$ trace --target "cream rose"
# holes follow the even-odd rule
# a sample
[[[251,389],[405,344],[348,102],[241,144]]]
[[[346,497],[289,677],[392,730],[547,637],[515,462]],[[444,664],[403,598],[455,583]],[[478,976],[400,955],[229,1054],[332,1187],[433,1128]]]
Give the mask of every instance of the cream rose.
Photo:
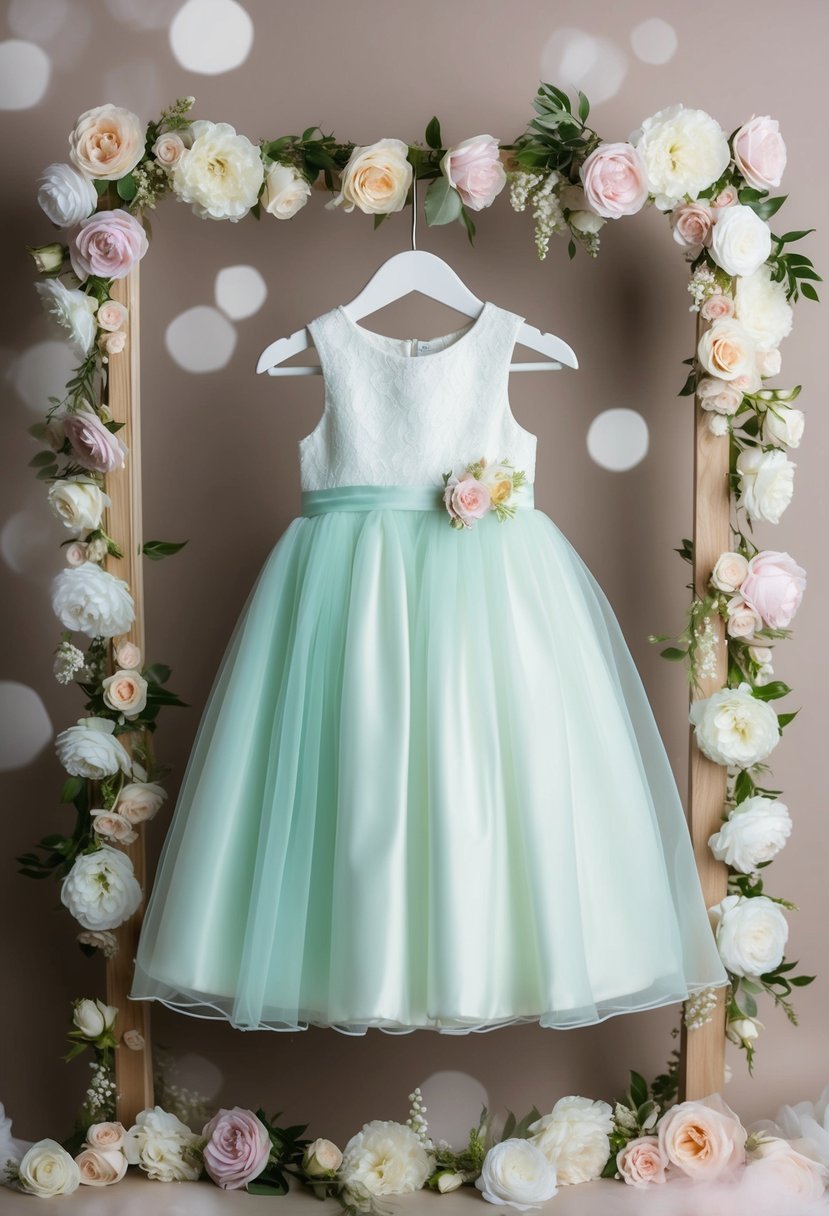
[[[392,1121],[374,1120],[364,1125],[361,1131],[351,1138],[345,1147],[339,1176],[344,1185],[346,1193],[354,1197],[411,1193],[423,1187],[431,1171],[432,1160],[416,1133],[406,1126]]]
[[[719,124],[704,111],[677,104],[662,110],[648,119],[631,135],[630,142],[636,147],[643,166],[647,186],[659,210],[669,210],[687,196],[695,198],[722,175],[731,160],[727,139]]]
[[[178,163],[186,149],[186,145],[180,134],[176,132],[168,132],[160,134],[152,146],[152,152],[158,164],[164,169],[168,171],[172,170]]]
[[[269,168],[265,180],[265,186],[261,198],[261,203],[264,210],[280,219],[290,219],[305,205],[312,192],[311,186],[305,177],[290,166],[276,162]]]
[[[134,603],[127,583],[105,571],[94,562],[87,561],[81,566],[60,571],[52,580],[52,609],[65,629],[82,632],[91,637],[111,637],[128,631],[135,618]]]
[[[130,1028],[123,1033],[121,1042],[130,1050],[135,1051],[143,1050],[146,1045],[144,1037],[141,1032],[134,1028]]]
[[[484,1199],[497,1206],[508,1206],[522,1212],[532,1210],[556,1195],[557,1191],[556,1171],[542,1151],[531,1141],[521,1138],[512,1138],[493,1144],[484,1158],[481,1174],[475,1183]]]
[[[75,1158],[80,1174],[81,1185],[105,1186],[119,1182],[125,1175],[128,1164],[120,1149],[116,1150],[85,1147]]]
[[[81,475],[55,481],[50,487],[47,496],[50,508],[58,519],[69,529],[76,533],[86,530],[93,530],[99,527],[102,519],[104,508],[111,506],[111,500],[97,485]]]
[[[344,211],[351,212],[356,206],[367,214],[385,214],[402,210],[414,175],[412,165],[407,159],[408,145],[398,139],[386,138],[367,146],[355,146],[342,172],[340,191],[325,207],[330,208],[345,203]]]
[[[189,203],[199,218],[239,220],[244,217],[256,202],[264,179],[264,171],[259,148],[230,124],[196,120],[192,125],[193,142],[189,149],[185,149],[172,171],[170,178],[173,191],[181,201]]]
[[[711,234],[710,251],[713,260],[728,274],[734,276],[751,276],[765,263],[771,252],[771,233],[768,225],[751,207],[741,204],[736,204],[719,212]]]
[[[746,602],[742,596],[734,596],[729,602],[727,607],[726,628],[728,635],[735,638],[746,638],[753,637],[755,633],[763,627],[763,622],[758,612]]]
[[[769,704],[753,696],[750,685],[746,681],[737,688],[723,688],[706,698],[693,701],[689,715],[700,750],[710,759],[719,764],[747,768],[763,760],[773,751],[779,740],[779,728],[777,715]]]
[[[108,707],[122,713],[128,718],[135,717],[146,707],[148,684],[139,671],[133,670],[119,670],[102,680],[103,700]]]
[[[91,181],[68,164],[55,163],[48,166],[43,173],[37,197],[38,204],[52,223],[61,228],[72,227],[93,213],[97,205],[97,193]]]
[[[709,838],[709,845],[716,858],[744,874],[754,873],[759,866],[773,860],[784,847],[792,830],[792,822],[787,808],[781,801],[757,795],[744,800],[731,810],[726,821],[718,831]]]
[[[117,738],[113,734],[115,723],[107,719],[89,716],[78,720],[77,724],[62,731],[56,736],[55,745],[58,758],[68,773],[93,780],[100,780],[119,771],[129,774],[131,763],[129,754]]]
[[[801,410],[774,402],[765,412],[761,430],[762,443],[783,448],[798,448],[805,429],[805,416]]]
[[[73,1011],[73,1024],[84,1037],[91,1040],[95,1040],[113,1027],[118,1013],[118,1007],[107,1005],[99,999],[84,998],[75,1001]]]
[[[90,1147],[110,1151],[122,1149],[125,1138],[125,1129],[120,1122],[110,1121],[94,1123],[87,1129],[86,1142]]]
[[[116,661],[120,667],[130,670],[136,670],[140,668],[141,660],[141,652],[139,647],[134,643],[128,640],[124,640],[115,647],[114,656]]]
[[[747,1133],[736,1115],[717,1094],[702,1100],[682,1102],[668,1110],[661,1118],[657,1127],[659,1148],[662,1156],[679,1171],[696,1180],[713,1180],[734,1172],[745,1162]]]
[[[139,836],[127,819],[112,810],[98,809],[90,811],[93,830],[97,836],[121,844],[129,844],[134,842]]]
[[[740,587],[748,572],[748,560],[739,552],[728,551],[721,554],[714,566],[710,579],[713,586],[717,589],[730,594],[736,592]]]
[[[89,177],[104,180],[115,180],[123,177],[132,171],[144,155],[145,131],[138,117],[129,110],[108,103],[81,113],[69,138],[70,158],[81,171]]]
[[[80,1173],[78,1165],[69,1153],[54,1139],[45,1138],[32,1145],[24,1155],[19,1164],[19,1184],[24,1191],[39,1197],[50,1197],[74,1192],[80,1184]]]
[[[733,316],[735,311],[733,297],[721,291],[717,291],[706,298],[700,307],[700,315],[704,320],[713,321],[726,317]]]
[[[75,919],[86,929],[103,930],[116,928],[137,910],[143,897],[140,885],[135,877],[132,862],[122,850],[106,845],[102,845],[91,852],[79,855],[61,885],[61,901]]]
[[[128,308],[120,302],[110,298],[106,300],[99,306],[96,316],[98,326],[105,331],[114,332],[124,328],[128,319]]]
[[[750,336],[737,319],[723,318],[712,323],[699,340],[697,352],[701,364],[710,375],[726,381],[733,381],[742,376],[756,375],[756,349]]]
[[[114,934],[108,931],[83,930],[75,936],[79,944],[101,950],[105,958],[113,958],[118,951],[118,943]]]
[[[617,1154],[616,1161],[617,1169],[624,1182],[637,1188],[644,1189],[653,1184],[661,1184],[667,1181],[665,1170],[667,1163],[660,1150],[658,1138],[654,1136],[645,1136],[631,1140]]]
[[[776,348],[791,331],[793,323],[793,308],[787,299],[784,282],[775,282],[771,277],[771,267],[762,264],[754,273],[738,278],[734,292],[736,316],[757,347],[764,352]]]
[[[157,783],[147,782],[131,782],[122,787],[113,809],[134,825],[153,818],[167,796],[167,791]]]
[[[765,379],[770,378],[779,374],[782,366],[782,358],[779,349],[770,349],[757,351],[757,370],[761,377]]]
[[[743,449],[737,458],[736,469],[739,479],[739,492],[738,505],[742,506],[753,521],[761,520],[777,524],[793,496],[795,463],[789,460],[783,450],[764,451],[756,447]]]
[[[714,413],[709,413],[707,420],[707,427],[710,433],[716,436],[721,437],[729,433],[730,426],[728,418],[722,414]]]
[[[506,173],[500,159],[498,139],[486,134],[468,138],[448,148],[440,162],[440,168],[450,185],[456,189],[464,205],[472,210],[478,211],[490,206],[506,184]]]
[[[734,160],[748,185],[765,192],[780,185],[787,159],[786,147],[779,130],[779,123],[768,116],[754,116],[735,133],[733,142]]]
[[[68,331],[70,345],[74,354],[81,359],[85,358],[94,344],[96,333],[95,315],[97,308],[97,303],[94,297],[81,290],[69,289],[57,278],[51,278],[35,283],[35,288],[47,313],[53,317],[60,326]]]
[[[613,1113],[609,1104],[577,1096],[569,1096],[561,1099],[555,1104],[551,1113],[529,1125],[532,1143],[538,1146],[555,1169],[559,1184],[566,1185],[589,1181],[600,1176],[610,1154],[609,1135],[613,1125]]]
[[[340,1168],[343,1158],[341,1150],[332,1141],[318,1137],[306,1147],[303,1159],[303,1168],[308,1177],[320,1177],[331,1176]]]
[[[703,409],[729,416],[735,414],[740,408],[744,392],[731,381],[727,381],[713,376],[700,378],[695,389],[697,396]]]
[[[782,961],[788,936],[788,924],[783,910],[779,904],[765,896],[745,897],[741,895],[729,895],[708,911],[715,933],[718,949],[724,965],[734,975],[755,978],[775,970]]]

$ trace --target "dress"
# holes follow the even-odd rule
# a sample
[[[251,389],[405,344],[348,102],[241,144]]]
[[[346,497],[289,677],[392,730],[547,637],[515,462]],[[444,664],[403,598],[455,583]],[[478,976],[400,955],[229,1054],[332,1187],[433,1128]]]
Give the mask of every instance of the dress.
[[[536,437],[517,424],[508,401],[508,369],[522,317],[488,302],[469,326],[428,340],[395,339],[366,330],[338,306],[309,323],[326,384],[321,421],[299,444],[302,507],[264,561],[226,646],[196,733],[142,925],[130,998],[154,999],[195,1016],[225,1018],[236,1028],[295,1030],[318,1024],[356,1035],[372,1027],[399,1033],[424,1028],[457,1034],[527,1021],[561,1029],[674,1002],[727,980],[707,918],[680,798],[642,683],[609,602],[581,558],[549,517],[532,505]],[[527,475],[512,519],[489,512],[469,527],[454,527],[443,503],[444,474],[482,458],[507,462]]]

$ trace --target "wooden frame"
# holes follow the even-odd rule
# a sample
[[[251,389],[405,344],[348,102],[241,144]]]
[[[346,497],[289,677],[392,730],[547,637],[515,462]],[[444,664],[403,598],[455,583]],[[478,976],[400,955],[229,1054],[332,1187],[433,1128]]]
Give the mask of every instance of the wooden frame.
[[[106,569],[129,582],[135,605],[135,621],[128,637],[145,652],[142,562],[140,387],[139,280],[137,267],[124,279],[113,282],[112,294],[129,308],[128,352],[110,363],[109,407],[114,419],[125,423],[122,435],[131,453],[125,469],[109,475],[107,489],[112,502],[106,530],[123,544],[122,559],[107,558]],[[118,1007],[121,1038],[115,1055],[116,1117],[128,1127],[140,1110],[153,1104],[153,1086],[149,1002],[128,1000],[134,956],[143,913],[141,909],[116,931],[120,950],[107,961],[107,1002]],[[707,426],[708,415],[696,399],[694,407],[693,580],[697,594],[703,596],[716,558],[730,547],[730,494],[728,476],[729,444],[711,434]],[[707,839],[720,825],[725,795],[726,769],[703,756],[689,729],[690,743],[688,802],[689,826],[706,906],[716,904],[726,893],[727,867],[712,856]],[[725,990],[720,989],[714,1018],[702,1028],[688,1032],[683,1028],[680,1053],[680,1097],[695,1099],[720,1090],[724,1081],[725,1027]],[[699,694],[706,697],[725,683],[727,655],[722,620],[714,613],[711,624],[717,632],[717,672],[704,681]],[[146,892],[144,832],[140,830],[138,840],[127,848],[137,878]],[[122,1043],[124,1030],[139,1031],[144,1045],[131,1050]],[[704,323],[697,319],[697,339]],[[118,736],[126,744],[128,735]]]

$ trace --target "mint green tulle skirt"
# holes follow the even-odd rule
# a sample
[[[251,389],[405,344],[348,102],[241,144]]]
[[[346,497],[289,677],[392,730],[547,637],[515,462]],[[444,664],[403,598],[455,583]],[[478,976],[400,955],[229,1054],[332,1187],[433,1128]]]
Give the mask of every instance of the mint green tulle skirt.
[[[392,1033],[424,1028],[459,1034],[528,1020],[560,1029],[683,1000],[692,992],[726,982],[702,898],[679,794],[645,691],[610,604],[583,561],[549,517],[528,503],[509,520],[487,515],[468,529],[453,529],[446,513],[419,488],[348,487],[303,494],[303,515],[293,520],[267,557],[248,595],[218,667],[190,753],[143,922],[130,993],[200,1017],[224,1018],[239,1029],[298,1030],[313,1023],[360,1035],[373,1026]]]

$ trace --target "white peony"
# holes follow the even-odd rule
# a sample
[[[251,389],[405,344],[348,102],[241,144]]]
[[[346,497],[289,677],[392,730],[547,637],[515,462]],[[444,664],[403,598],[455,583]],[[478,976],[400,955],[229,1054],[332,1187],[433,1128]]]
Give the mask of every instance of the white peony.
[[[743,977],[755,978],[775,970],[782,961],[788,934],[788,925],[782,906],[765,896],[745,897],[741,895],[729,895],[708,911],[715,933],[718,948],[723,964],[732,974]]]
[[[793,495],[795,462],[790,461],[783,450],[765,451],[755,447],[743,449],[736,460],[736,469],[739,479],[739,489],[738,506],[743,506],[752,520],[778,523]]]
[[[116,928],[130,917],[141,904],[142,890],[135,876],[131,859],[122,851],[107,845],[103,845],[93,851],[79,855],[61,885],[61,901],[83,928],[99,931]]]
[[[713,259],[727,274],[734,276],[751,276],[765,263],[771,252],[771,233],[768,225],[751,207],[741,204],[735,204],[720,211],[712,230],[710,252]]]
[[[391,1121],[374,1120],[363,1125],[362,1130],[350,1139],[344,1150],[339,1176],[347,1192],[354,1197],[411,1193],[423,1187],[431,1171],[432,1159],[416,1133],[403,1124]]]
[[[648,189],[659,210],[669,210],[686,197],[695,198],[722,175],[730,160],[727,138],[719,124],[707,112],[677,104],[660,111],[648,119],[630,137],[630,142],[637,149],[643,165]]]
[[[702,366],[711,376],[727,382],[743,377],[756,377],[756,348],[750,336],[739,321],[726,317],[715,321],[702,334],[699,341],[697,353]]]
[[[265,186],[261,199],[262,206],[265,211],[281,219],[291,219],[306,203],[312,192],[311,186],[305,177],[290,166],[275,162],[268,171],[265,180]]]
[[[783,448],[795,448],[799,446],[805,427],[805,416],[801,410],[778,403],[774,403],[768,407],[764,415],[761,431],[762,443]]]
[[[73,1012],[73,1023],[84,1037],[93,1040],[98,1038],[114,1026],[118,1011],[117,1007],[107,1005],[98,998],[94,999],[82,998],[75,1002]]]
[[[127,1131],[124,1144],[124,1154],[129,1163],[136,1164],[152,1179],[163,1181],[196,1181],[201,1173],[201,1164],[195,1152],[199,1137],[173,1114],[157,1106],[142,1111],[137,1115],[135,1124]]]
[[[613,1125],[613,1113],[610,1104],[577,1096],[570,1096],[560,1099],[554,1106],[552,1112],[531,1124],[529,1128],[532,1142],[538,1146],[555,1169],[559,1184],[572,1184],[589,1181],[600,1176],[610,1154],[609,1134]]]
[[[157,783],[136,781],[124,785],[119,793],[113,810],[125,818],[133,825],[153,818],[167,796],[167,791]]]
[[[806,1100],[790,1105],[782,1105],[776,1113],[773,1120],[762,1120],[752,1125],[751,1130],[803,1142],[803,1150],[829,1168],[829,1085],[827,1085],[815,1103]]]
[[[746,769],[763,760],[772,752],[780,737],[777,715],[769,704],[753,696],[749,684],[745,681],[736,688],[722,688],[707,698],[696,700],[691,704],[689,718],[694,727],[697,744],[707,757],[718,764],[731,765]]]
[[[760,350],[766,351],[776,348],[791,331],[793,323],[793,309],[787,298],[784,284],[771,279],[771,267],[762,264],[753,274],[738,277],[734,293],[735,314]]]
[[[385,138],[367,146],[355,146],[342,172],[340,192],[325,205],[328,210],[345,202],[345,212],[353,212],[355,205],[366,214],[384,214],[400,211],[404,206],[413,176],[413,168],[408,159],[408,145],[399,139]]]
[[[131,759],[127,751],[113,733],[115,724],[112,720],[88,715],[78,720],[77,724],[64,730],[57,735],[55,743],[58,758],[68,773],[93,780],[100,780],[119,771],[129,774],[131,769]]]
[[[83,475],[57,480],[50,487],[48,493],[48,503],[53,512],[66,528],[78,535],[83,531],[97,529],[100,525],[105,507],[111,506],[111,500],[95,483],[90,481]]]
[[[19,1184],[24,1191],[39,1197],[48,1197],[73,1193],[80,1185],[80,1170],[72,1156],[54,1139],[46,1138],[34,1143],[25,1154],[19,1164]]]
[[[66,629],[82,632],[91,637],[111,637],[128,632],[135,617],[134,603],[127,583],[102,569],[97,563],[86,561],[82,565],[59,572],[52,580],[52,606],[55,614]]]
[[[61,228],[72,227],[93,213],[97,205],[97,193],[91,180],[72,166],[64,163],[52,163],[44,170],[37,196],[38,204],[52,223]]]
[[[488,1151],[483,1161],[481,1174],[475,1183],[484,1199],[497,1206],[509,1206],[521,1212],[536,1208],[557,1194],[557,1172],[542,1151],[531,1141],[521,1138],[512,1138],[495,1144]]]
[[[182,152],[170,175],[173,191],[181,201],[191,204],[195,214],[201,218],[241,220],[256,202],[264,179],[264,171],[259,148],[230,124],[196,120],[192,125],[193,145]]]
[[[35,283],[35,287],[47,312],[56,320],[58,324],[69,332],[69,342],[73,352],[79,359],[84,359],[93,346],[96,334],[96,320],[97,302],[94,297],[81,290],[68,289],[58,278],[50,278],[44,281]]]
[[[709,845],[715,857],[745,875],[754,872],[760,864],[771,861],[784,847],[792,829],[792,822],[787,807],[777,800],[757,795],[744,800],[731,810],[726,821],[718,831],[709,838]]]

